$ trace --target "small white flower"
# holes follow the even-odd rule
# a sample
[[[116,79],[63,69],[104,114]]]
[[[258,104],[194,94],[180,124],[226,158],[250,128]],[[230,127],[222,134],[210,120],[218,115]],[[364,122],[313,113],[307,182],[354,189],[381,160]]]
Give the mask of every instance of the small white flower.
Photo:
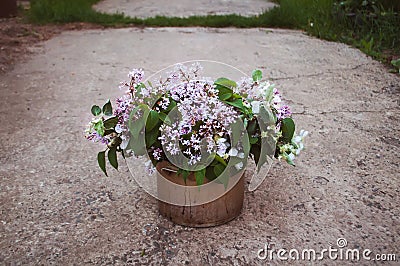
[[[217,138],[219,139],[216,141],[217,144],[221,144],[226,142],[228,140],[224,138]]]
[[[236,148],[232,147],[229,152],[228,155],[230,156],[234,156],[234,157],[238,155],[238,150]]]
[[[299,155],[300,153],[304,148],[304,144],[300,142],[298,145],[298,149],[296,149],[296,152],[295,150],[296,155]]]
[[[299,134],[299,135],[303,137],[303,138],[307,136],[309,132],[304,130],[301,130]]]
[[[223,138],[218,138],[216,142],[217,144],[217,153],[220,157],[225,158],[226,156],[230,156],[226,153],[227,148],[230,146],[228,142],[227,143],[227,139]]]
[[[225,154],[227,147],[223,144],[219,145],[218,144],[217,154],[221,157],[223,158],[226,154]]]
[[[273,103],[275,104],[279,104],[278,103],[282,102],[280,95],[276,94],[278,95],[274,95],[273,99]]]
[[[258,87],[258,95],[261,97],[266,97],[269,90],[271,86],[271,84],[267,81],[263,83],[262,82],[261,86]]]
[[[125,150],[125,154],[127,157],[134,156],[134,152],[130,149],[126,149],[128,150]]]
[[[261,134],[261,138],[265,138],[271,135],[271,133],[270,135],[268,131],[262,131]]]
[[[124,150],[125,149],[126,149],[129,143],[129,138],[125,137],[126,136],[121,136],[122,141],[120,145],[120,148]]]
[[[140,93],[143,97],[149,97],[151,92],[150,89],[148,89],[144,87],[142,87]]]
[[[243,162],[240,162],[234,165],[237,170],[241,170],[243,167]]]
[[[303,139],[307,136],[309,132],[304,130],[301,130],[299,134],[300,135],[295,136],[293,140],[297,145],[297,149],[295,151],[296,155],[300,155],[299,154],[304,148]]]
[[[294,140],[296,143],[300,142],[307,136],[309,132],[304,130],[300,130],[299,134],[294,138]]]
[[[298,144],[300,144],[308,134],[310,132],[303,130],[301,130],[299,134],[300,135],[295,136],[293,140]]]
[[[124,130],[121,124],[117,124],[115,127],[116,134],[117,133],[122,133]]]
[[[251,101],[252,111],[254,114],[258,114],[260,111],[260,101],[253,101],[252,103]]]

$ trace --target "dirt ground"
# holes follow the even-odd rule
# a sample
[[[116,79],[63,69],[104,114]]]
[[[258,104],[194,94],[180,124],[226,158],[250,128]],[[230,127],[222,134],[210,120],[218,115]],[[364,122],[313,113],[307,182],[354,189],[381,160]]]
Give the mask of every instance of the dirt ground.
[[[11,18],[0,18],[0,73],[4,73],[13,69],[14,65],[19,62],[23,62],[30,57],[34,53],[34,49],[36,45],[57,35],[64,31],[71,30],[77,30],[101,28],[101,26],[84,23],[74,23],[63,25],[36,25],[25,22],[22,16],[19,16]]]

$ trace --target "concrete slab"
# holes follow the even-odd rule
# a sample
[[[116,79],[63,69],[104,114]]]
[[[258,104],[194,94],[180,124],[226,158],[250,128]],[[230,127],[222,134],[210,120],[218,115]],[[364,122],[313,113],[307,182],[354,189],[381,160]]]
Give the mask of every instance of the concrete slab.
[[[94,30],[78,32],[67,32],[43,44],[32,59],[1,76],[0,135],[1,154],[0,161],[0,261],[4,264],[40,264],[77,265],[83,264],[218,265],[252,265],[279,264],[281,260],[259,260],[256,252],[267,244],[276,249],[326,249],[336,246],[337,238],[345,238],[350,249],[371,249],[373,255],[381,253],[400,254],[399,141],[399,77],[388,73],[384,67],[358,51],[342,44],[325,42],[294,31],[259,29],[244,30],[232,29],[165,28],[161,29],[143,29]],[[89,110],[91,105],[119,95],[118,85],[131,67],[143,67],[149,74],[173,63],[192,59],[210,59],[225,62],[248,72],[257,67],[262,69],[280,88],[287,102],[293,106],[298,127],[311,131],[306,143],[307,148],[299,159],[295,169],[277,162],[260,188],[254,192],[246,192],[244,211],[235,221],[215,228],[193,229],[175,225],[159,216],[155,201],[136,185],[122,160],[120,172],[109,170],[110,178],[104,177],[96,164],[96,153],[101,147],[87,143],[83,136],[84,125],[90,118]],[[337,265],[338,261],[326,258],[315,264]],[[297,261],[296,265],[307,265],[309,261]],[[351,264],[341,259],[340,265]]]
[[[245,16],[251,16],[260,14],[264,11],[273,7],[275,4],[266,0],[199,0],[195,1],[189,0],[171,0],[167,1],[147,0],[106,0],[94,5],[94,9],[101,12],[110,13],[123,13],[126,15],[133,17],[143,18],[159,16],[178,17],[188,17],[194,15],[216,15],[239,14]]]

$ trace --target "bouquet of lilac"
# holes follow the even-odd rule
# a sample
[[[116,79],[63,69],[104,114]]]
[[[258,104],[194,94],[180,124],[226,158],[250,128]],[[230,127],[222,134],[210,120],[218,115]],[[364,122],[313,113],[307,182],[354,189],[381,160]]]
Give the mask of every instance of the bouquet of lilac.
[[[288,105],[283,104],[280,93],[270,82],[262,80],[261,70],[254,70],[251,78],[245,77],[237,82],[226,78],[212,79],[201,75],[202,67],[198,62],[188,67],[184,65],[176,65],[173,71],[164,79],[160,78],[155,85],[144,80],[144,72],[140,69],[134,69],[128,74],[130,81],[121,83],[120,89],[125,91],[124,95],[116,100],[115,110],[109,101],[101,108],[95,104],[90,111],[95,117],[89,124],[86,131],[86,139],[104,144],[107,150],[98,153],[98,164],[106,175],[106,152],[110,164],[118,169],[117,152],[122,152],[122,156],[148,156],[146,166],[150,174],[154,172],[158,162],[167,161],[176,166],[177,172],[186,178],[191,171],[195,173],[196,181],[200,185],[204,182],[204,178],[211,180],[217,179],[226,168],[231,166],[232,173],[243,170],[249,157],[255,160],[258,171],[266,163],[269,157],[285,160],[289,165],[294,165],[294,159],[304,147],[303,138],[309,133],[301,130],[299,135],[295,135],[295,124],[291,117],[292,114]]]

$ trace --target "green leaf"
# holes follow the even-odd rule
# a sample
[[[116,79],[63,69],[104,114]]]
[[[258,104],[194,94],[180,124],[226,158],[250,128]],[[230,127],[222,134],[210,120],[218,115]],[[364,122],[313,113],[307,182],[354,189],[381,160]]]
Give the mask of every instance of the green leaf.
[[[257,122],[257,120],[255,119],[251,119],[253,120],[248,121],[247,131],[250,136],[254,135],[255,134],[258,127]]]
[[[104,120],[100,119],[94,124],[94,128],[96,131],[100,136],[104,136],[105,132],[105,128],[103,122],[103,121]]]
[[[295,125],[294,121],[290,118],[286,118],[282,120],[282,136],[283,140],[287,143],[290,143],[293,137],[295,130]]]
[[[250,151],[250,152],[253,156],[254,157],[254,161],[256,164],[257,165],[259,161],[261,152],[261,147],[258,145],[252,145]]]
[[[244,98],[240,95],[235,93],[231,96],[233,96],[233,98],[237,99],[241,99]]]
[[[118,166],[117,155],[117,147],[112,147],[108,152],[108,159],[110,163],[114,168],[118,170]]]
[[[253,81],[255,81],[256,82],[261,80],[262,78],[262,71],[260,70],[254,70],[252,73],[252,77]]]
[[[203,169],[198,171],[194,172],[196,181],[196,184],[199,186],[203,184],[204,183],[204,179],[206,170],[204,167]]]
[[[220,92],[218,95],[219,99],[223,101],[227,100],[232,97],[233,94],[228,92],[228,93],[221,94]]]
[[[214,174],[217,176],[215,177],[219,177],[222,174],[226,167],[227,166],[225,166],[221,164],[217,164],[214,168]]]
[[[106,176],[108,176],[106,170],[105,152],[106,151],[101,151],[103,152],[99,152],[97,157],[98,161],[98,164],[99,166]]]
[[[229,182],[229,179],[231,175],[231,170],[230,172],[227,168],[228,172],[224,172],[226,173],[222,175],[222,173],[225,171],[226,167],[222,165],[221,165],[214,167],[215,171],[215,174],[219,173],[218,174],[217,178],[215,180],[216,183],[223,184],[225,189],[226,189]]]
[[[131,149],[134,153],[137,156],[141,156],[145,154],[146,154],[146,149],[145,144],[140,141],[141,139],[141,137],[137,136],[131,136],[130,140],[129,141],[128,145],[126,149],[127,150]]]
[[[215,156],[215,160],[222,164],[222,165],[227,166],[227,164],[223,158],[216,154]]]
[[[118,122],[118,117],[112,117],[104,121],[104,127],[107,129],[111,129],[115,127]]]
[[[236,87],[236,83],[235,83],[232,81],[226,79],[222,79],[224,80],[219,79],[215,82],[216,86],[215,89],[218,90],[218,96],[220,100],[227,100],[233,96],[233,92],[232,87]],[[217,85],[218,80],[221,80],[219,85],[218,83]],[[231,83],[232,82],[234,83]]]
[[[147,105],[143,105],[145,106],[140,106],[141,109],[144,109],[143,114],[141,117],[136,120],[134,120],[130,119],[129,124],[129,130],[130,130],[132,135],[134,136],[138,136],[140,132],[144,129],[146,123],[145,122],[145,118],[148,117],[149,110]]]
[[[217,86],[215,87],[218,91],[219,96],[220,95],[228,93],[233,93],[233,90],[230,88],[219,85],[215,85]]]
[[[184,181],[186,185],[186,181],[190,173],[189,171],[185,170],[182,171],[182,176],[184,180]]]
[[[91,113],[95,116],[97,116],[101,114],[101,108],[99,106],[95,105],[94,104],[91,108]]]
[[[231,124],[231,128],[230,143],[232,147],[234,147],[241,141],[243,133],[245,133],[245,128],[243,127],[243,123],[240,123],[239,120]],[[243,142],[242,144],[244,144]]]
[[[273,153],[275,150],[276,149],[272,150],[271,149],[268,145],[268,138],[262,138],[261,141],[261,145],[260,154],[257,163],[257,170],[259,171],[261,168],[267,161],[270,156],[272,156],[273,155],[269,153]]]
[[[283,154],[283,156],[288,164],[294,166],[295,166],[294,162],[293,161],[285,151]]]
[[[166,124],[170,126],[172,125],[172,121],[170,119],[166,114],[161,112],[160,114],[159,112],[159,118]]]
[[[259,139],[258,137],[250,137],[249,140],[250,144],[252,144],[252,145],[257,143]]]
[[[392,60],[391,63],[392,65],[398,68],[400,68],[400,58],[396,60]]]
[[[214,83],[215,85],[219,85],[223,87],[231,89],[237,87],[237,85],[235,81],[230,80],[226,78],[218,78]]]
[[[103,107],[102,110],[105,115],[110,116],[113,114],[112,107],[110,100],[109,99]]]
[[[170,99],[170,103],[165,111],[168,112],[172,110],[172,109],[176,107],[177,103],[171,98]]]
[[[210,166],[214,166],[220,163],[215,159],[215,155],[214,158],[214,159],[210,165]]]
[[[265,101],[267,102],[271,102],[274,96],[274,95],[273,91],[275,86],[274,85],[270,85],[267,89],[265,93]]]
[[[393,60],[391,62],[392,65],[398,69],[398,73],[400,74],[400,57],[399,59]]]
[[[104,134],[105,136],[111,134],[115,132],[115,130],[113,129],[105,129]]]
[[[233,101],[222,101],[225,103],[231,105],[240,109],[244,111],[245,109],[246,111],[245,105],[244,107],[242,99],[237,99]]]
[[[137,124],[139,119],[135,120],[134,117],[135,114],[142,108],[144,108],[140,105],[136,107],[130,112],[129,117],[128,124],[128,128],[132,135],[137,136],[139,132],[143,129],[143,125],[139,125],[142,127],[138,129],[138,124]]]
[[[247,128],[249,119],[247,118],[242,114],[241,116],[240,114],[240,117],[243,121],[243,125],[245,129]]]
[[[158,128],[154,128],[153,130],[149,131],[146,130],[146,146],[149,147],[150,147],[157,141],[159,130]]]
[[[208,180],[212,181],[213,180],[217,177],[214,172],[214,166],[209,165],[206,169],[206,174],[205,174]]]
[[[146,127],[146,132],[147,130],[149,131],[151,130],[158,124],[159,120],[159,116],[158,112],[154,111],[155,110],[150,110],[149,114],[147,118]]]
[[[142,82],[138,84],[137,85],[135,88],[147,88],[145,84]]]

